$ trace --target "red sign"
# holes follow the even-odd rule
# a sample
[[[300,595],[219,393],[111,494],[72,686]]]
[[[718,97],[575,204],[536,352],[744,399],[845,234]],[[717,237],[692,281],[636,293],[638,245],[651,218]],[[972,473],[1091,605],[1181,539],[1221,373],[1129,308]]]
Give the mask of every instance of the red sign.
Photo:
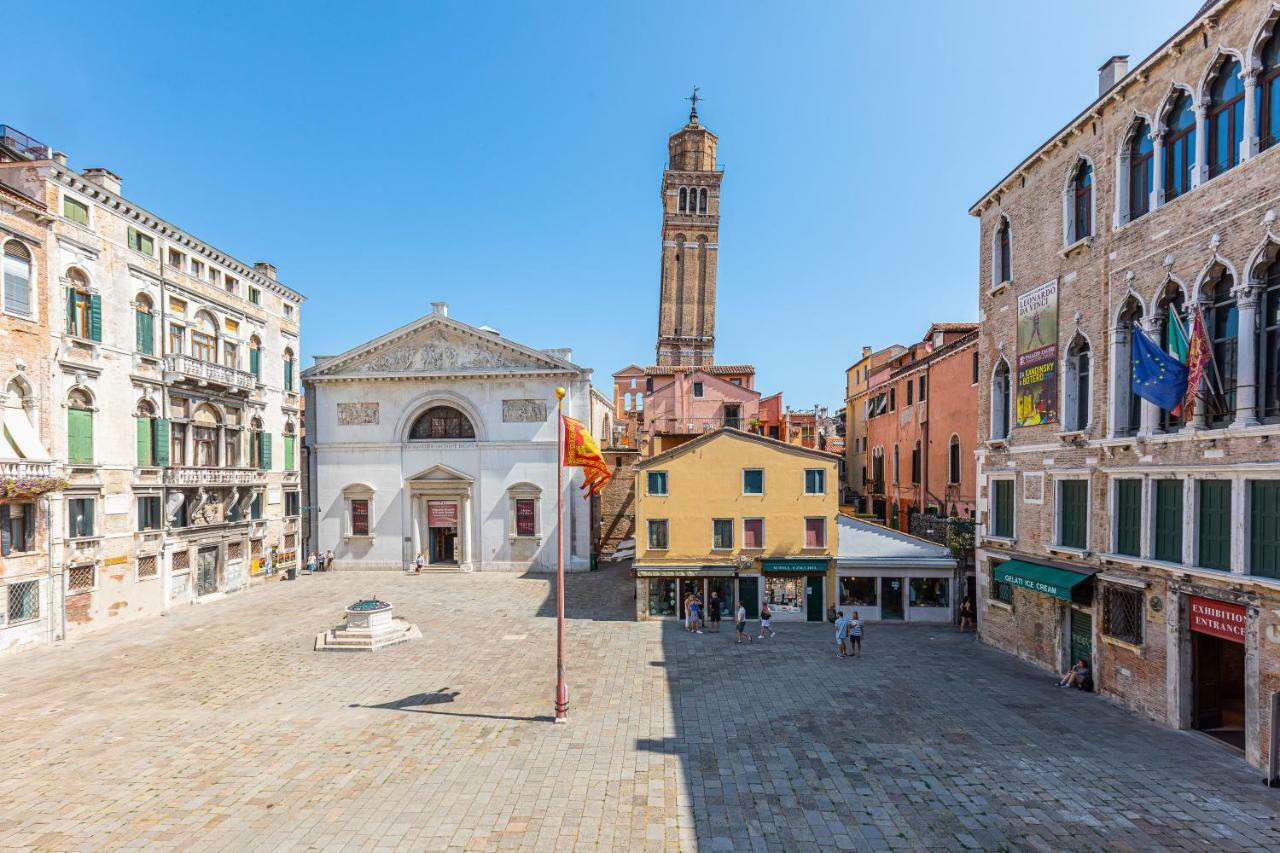
[[[436,501],[428,501],[428,527],[457,527],[457,506],[456,502]]]
[[[1190,596],[1190,627],[1192,631],[1206,634],[1243,644],[1244,640],[1246,614],[1243,606],[1205,598]]]
[[[536,527],[534,511],[535,503],[532,499],[517,499],[516,504],[516,531],[519,536],[531,536],[536,534]]]

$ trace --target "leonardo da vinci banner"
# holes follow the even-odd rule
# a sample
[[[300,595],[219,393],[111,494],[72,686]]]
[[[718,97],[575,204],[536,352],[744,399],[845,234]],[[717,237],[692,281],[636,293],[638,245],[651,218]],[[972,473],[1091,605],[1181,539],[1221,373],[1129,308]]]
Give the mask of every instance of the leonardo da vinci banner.
[[[1017,356],[1016,425],[1021,427],[1055,423],[1058,419],[1057,406],[1058,389],[1057,358],[1058,349],[1057,338],[1058,283],[1055,279],[1018,297]]]

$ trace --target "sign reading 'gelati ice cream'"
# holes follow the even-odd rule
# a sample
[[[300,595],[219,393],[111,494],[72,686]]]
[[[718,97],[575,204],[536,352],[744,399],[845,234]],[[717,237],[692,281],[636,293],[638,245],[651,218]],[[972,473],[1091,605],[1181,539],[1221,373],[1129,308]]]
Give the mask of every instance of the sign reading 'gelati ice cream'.
[[[1206,634],[1243,644],[1245,640],[1245,610],[1243,606],[1195,596],[1190,596],[1189,600],[1190,610],[1190,630]]]

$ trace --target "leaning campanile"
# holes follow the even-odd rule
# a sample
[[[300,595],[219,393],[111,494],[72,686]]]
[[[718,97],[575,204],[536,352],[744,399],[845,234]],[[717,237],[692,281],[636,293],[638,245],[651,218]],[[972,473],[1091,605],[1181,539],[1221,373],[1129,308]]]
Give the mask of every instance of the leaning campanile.
[[[707,365],[714,363],[716,280],[720,190],[723,173],[716,165],[717,136],[699,124],[696,105],[699,100],[695,86],[688,123],[669,138],[669,160],[663,175],[661,194],[663,213],[660,298],[656,355],[658,366]]]

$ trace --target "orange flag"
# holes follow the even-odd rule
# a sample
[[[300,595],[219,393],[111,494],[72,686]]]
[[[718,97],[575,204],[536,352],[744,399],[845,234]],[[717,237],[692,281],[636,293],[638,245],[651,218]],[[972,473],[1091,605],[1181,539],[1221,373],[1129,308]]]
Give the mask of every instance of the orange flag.
[[[584,424],[566,416],[562,416],[564,432],[564,452],[563,465],[571,467],[580,467],[584,469],[585,480],[581,488],[587,491],[585,497],[599,492],[611,478],[611,473],[596,441],[591,435]]]

